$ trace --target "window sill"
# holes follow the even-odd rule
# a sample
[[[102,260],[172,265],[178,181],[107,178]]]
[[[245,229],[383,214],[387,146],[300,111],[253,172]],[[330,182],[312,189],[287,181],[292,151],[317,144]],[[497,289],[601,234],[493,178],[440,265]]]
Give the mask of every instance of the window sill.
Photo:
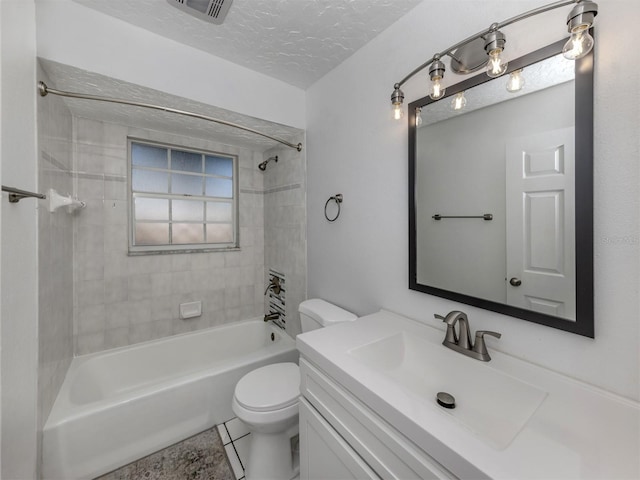
[[[165,250],[130,251],[132,250],[128,250],[128,256],[136,256],[159,255],[184,254],[203,253],[220,253],[237,251],[241,251],[241,247],[225,247],[221,248],[201,248],[187,249]]]

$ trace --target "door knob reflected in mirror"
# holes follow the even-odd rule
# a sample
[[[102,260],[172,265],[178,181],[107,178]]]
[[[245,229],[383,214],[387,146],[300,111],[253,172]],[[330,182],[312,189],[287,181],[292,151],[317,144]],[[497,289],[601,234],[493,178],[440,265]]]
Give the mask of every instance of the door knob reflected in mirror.
[[[521,285],[522,283],[523,282],[519,279],[515,277],[512,277],[509,281],[509,282],[512,286],[517,287]]]

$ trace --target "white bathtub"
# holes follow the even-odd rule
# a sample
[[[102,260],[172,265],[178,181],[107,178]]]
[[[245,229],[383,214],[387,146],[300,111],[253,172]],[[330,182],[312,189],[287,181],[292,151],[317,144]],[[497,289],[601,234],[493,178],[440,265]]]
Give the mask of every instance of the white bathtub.
[[[260,320],[251,320],[74,358],[43,430],[43,475],[45,479],[70,479],[93,478],[211,427],[233,417],[231,402],[235,385],[244,374],[260,366],[281,361],[297,361],[295,342],[280,329]]]

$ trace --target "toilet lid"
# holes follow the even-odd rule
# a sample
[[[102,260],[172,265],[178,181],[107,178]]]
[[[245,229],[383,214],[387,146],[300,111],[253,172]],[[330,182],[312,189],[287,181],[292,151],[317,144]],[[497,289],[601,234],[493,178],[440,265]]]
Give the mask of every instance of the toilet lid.
[[[275,410],[287,407],[296,403],[300,394],[300,378],[299,367],[294,363],[276,363],[259,368],[245,375],[237,384],[235,390],[235,397],[239,404],[245,408],[256,411],[266,411]]]

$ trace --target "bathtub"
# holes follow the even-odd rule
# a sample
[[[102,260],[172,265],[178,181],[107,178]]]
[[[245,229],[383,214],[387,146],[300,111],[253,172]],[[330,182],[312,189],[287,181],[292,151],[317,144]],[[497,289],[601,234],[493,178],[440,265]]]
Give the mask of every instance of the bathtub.
[[[43,430],[42,448],[43,456],[42,470],[44,479],[69,479],[94,478],[234,417],[231,404],[235,384],[246,373],[262,365],[285,361],[297,362],[298,356],[294,341],[280,329],[259,319],[240,322],[74,358]]]

